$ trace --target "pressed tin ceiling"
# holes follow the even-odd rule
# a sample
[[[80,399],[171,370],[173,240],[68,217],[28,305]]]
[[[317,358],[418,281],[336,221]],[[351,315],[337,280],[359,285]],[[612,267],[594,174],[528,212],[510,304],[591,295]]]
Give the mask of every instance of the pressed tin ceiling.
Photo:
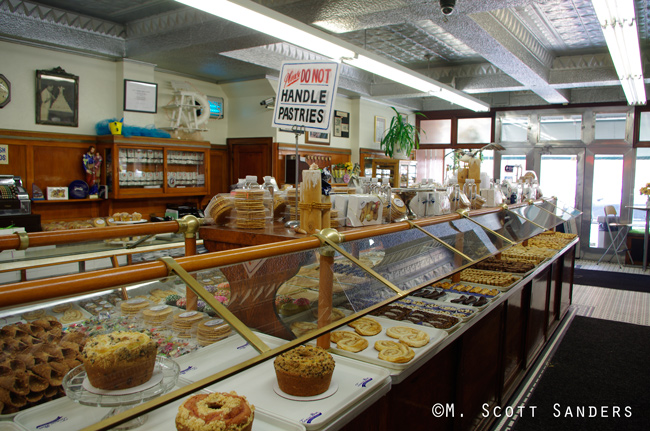
[[[260,4],[320,29],[487,102],[493,107],[504,106],[626,101],[605,45],[605,41],[590,0],[457,0],[454,12],[448,16],[442,15],[438,0],[260,0]],[[216,17],[194,10],[172,0],[43,0],[39,2],[0,0],[0,39],[112,59],[127,58],[154,64],[160,69],[218,83],[277,75],[281,61],[291,59],[318,59],[318,55]],[[456,106],[360,70],[344,65],[339,92],[348,96],[372,98],[418,110],[450,109]],[[649,0],[635,0],[641,49],[644,55],[648,42]]]

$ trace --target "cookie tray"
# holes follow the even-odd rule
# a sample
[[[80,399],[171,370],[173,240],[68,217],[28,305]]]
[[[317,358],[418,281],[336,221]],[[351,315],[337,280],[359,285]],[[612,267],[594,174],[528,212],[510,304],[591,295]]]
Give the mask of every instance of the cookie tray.
[[[372,401],[390,390],[390,380],[388,371],[382,368],[334,355],[336,364],[330,389],[339,386],[331,396],[311,401],[298,401],[285,398],[275,393],[274,386],[277,382],[272,359],[206,388],[211,391],[229,392],[234,390],[239,394],[247,397],[248,401],[258,409],[265,411],[271,411],[290,421],[303,424],[307,430],[320,430],[348,420],[350,415],[355,415],[364,409],[359,405]]]
[[[238,333],[226,339],[217,342],[193,352],[175,359],[180,366],[179,385],[192,383],[236,365],[259,355],[255,348],[244,339]],[[287,341],[261,333],[255,333],[259,338],[271,348],[275,348],[285,343]]]
[[[492,288],[496,288],[501,291],[507,291],[509,290],[520,281],[523,277],[509,273],[497,272],[495,271],[479,270],[486,273],[499,275],[506,274],[511,275],[515,277],[515,281],[509,285],[505,286],[489,285],[482,283],[477,283],[469,281],[465,281],[461,280],[460,283],[470,283],[475,284],[481,286]]]
[[[456,303],[450,301],[459,298],[463,295],[467,296],[469,295],[478,297],[485,296],[488,301],[492,301],[495,297],[489,297],[484,295],[480,295],[471,293],[462,293],[449,290],[444,290],[445,295],[436,299],[432,299],[419,297],[411,295],[408,299],[419,301],[423,301],[429,303],[440,305],[448,305],[471,309],[477,311],[483,310],[485,308],[489,305],[489,302],[482,306],[476,307],[472,305],[468,305]]]
[[[407,308],[423,310],[429,312],[449,315],[457,318],[461,320],[461,322],[465,322],[476,316],[481,307],[475,307],[459,304],[450,303],[442,301],[436,301],[423,298],[413,297],[406,297],[395,302],[394,304],[407,307]]]
[[[369,316],[381,324],[382,330],[379,334],[372,336],[363,336],[368,342],[368,348],[356,353],[339,349],[335,343],[331,342],[331,350],[337,354],[384,367],[397,370],[403,370],[410,367],[415,363],[419,362],[421,358],[426,357],[429,352],[449,334],[445,330],[418,325],[405,321],[397,321],[382,317],[374,316]],[[395,363],[379,359],[378,355],[379,353],[374,347],[375,341],[384,340],[399,341],[386,335],[386,329],[396,326],[403,326],[420,330],[428,334],[430,338],[429,343],[422,347],[418,348],[412,348],[416,354],[413,359],[406,363]],[[344,326],[338,329],[354,332],[354,329],[348,326]]]
[[[51,431],[76,431],[95,424],[109,412],[109,408],[90,407],[81,405],[67,398],[62,398],[55,401],[41,405],[20,413],[14,418],[15,422],[29,431],[40,431],[44,429]],[[179,407],[187,398],[183,398],[166,405],[150,413],[145,423],[136,429],[140,431],[176,431],[175,418]],[[300,431],[306,429],[301,424],[287,420],[272,413],[256,408],[252,431]]]

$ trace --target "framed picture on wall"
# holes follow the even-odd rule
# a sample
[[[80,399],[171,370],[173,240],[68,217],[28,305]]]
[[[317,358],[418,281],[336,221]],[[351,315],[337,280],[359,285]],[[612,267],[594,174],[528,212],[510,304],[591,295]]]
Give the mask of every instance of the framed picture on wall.
[[[335,110],[333,120],[334,120],[333,135],[336,137],[349,138],[349,130],[350,114],[346,112],[342,111]]]
[[[305,143],[318,144],[329,145],[330,139],[329,133],[317,131],[305,131]]]
[[[375,116],[374,133],[374,142],[376,143],[380,143],[384,135],[386,128],[386,119],[385,117]]]
[[[78,99],[79,77],[68,73],[60,67],[50,70],[36,70],[36,124],[42,124],[74,127],[78,127]]]
[[[125,79],[124,82],[124,111],[129,111],[149,113],[157,113],[157,84],[148,82],[136,81]]]

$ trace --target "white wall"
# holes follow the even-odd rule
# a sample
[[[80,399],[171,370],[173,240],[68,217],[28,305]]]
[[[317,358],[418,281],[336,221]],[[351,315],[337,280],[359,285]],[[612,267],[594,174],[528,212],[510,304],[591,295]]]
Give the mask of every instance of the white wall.
[[[0,111],[0,128],[60,133],[95,135],[95,122],[114,117],[118,111],[115,90],[117,86],[116,75],[116,63],[92,58],[0,41],[0,54],[2,58],[2,73],[11,83],[11,102]],[[68,73],[79,76],[79,127],[67,127],[35,124],[36,91],[36,70],[49,70],[60,66]]]
[[[153,126],[158,128],[170,126],[170,111],[164,108],[173,98],[171,80],[188,82],[198,91],[206,95],[224,98],[224,120],[209,120],[207,124],[208,131],[202,133],[202,138],[216,145],[225,145],[227,137],[273,137],[276,142],[295,144],[295,135],[279,131],[271,126],[273,111],[259,104],[262,100],[275,96],[277,89],[277,79],[267,78],[250,81],[219,84],[156,71],[155,65],[127,60],[117,62],[0,41],[1,71],[12,83],[12,101],[0,111],[0,128],[74,134],[95,135],[95,123],[114,118],[124,118],[127,125],[144,127]],[[35,123],[36,88],[35,75],[37,70],[48,70],[60,66],[69,73],[79,76],[79,127],[40,125]],[[370,148],[379,149],[379,144],[373,142],[375,116],[383,116],[389,123],[393,113],[389,106],[367,99],[352,99],[338,95],[334,109],[350,113],[350,138],[330,136],[330,148],[351,148],[353,161],[358,161],[358,148]],[[158,83],[158,112],[154,114],[123,112],[123,79],[129,79]],[[304,144],[304,136],[299,136],[299,144]]]

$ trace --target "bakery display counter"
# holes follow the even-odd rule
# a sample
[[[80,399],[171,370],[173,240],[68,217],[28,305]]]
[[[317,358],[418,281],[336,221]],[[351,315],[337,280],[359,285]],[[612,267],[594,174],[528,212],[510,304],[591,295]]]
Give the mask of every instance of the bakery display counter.
[[[340,233],[330,230],[314,236],[239,249],[147,263],[141,265],[11,284],[0,287],[2,331],[34,331],[44,320],[63,333],[86,337],[123,330],[143,332],[156,343],[158,354],[176,362],[179,368],[178,388],[85,429],[108,429],[146,414],[169,417],[167,426],[173,426],[173,414],[182,400],[202,391],[236,391],[261,409],[306,429],[356,429],[361,423],[380,429],[399,429],[405,417],[386,406],[388,399],[400,412],[410,411],[407,422],[420,423],[431,420],[430,408],[436,402],[458,402],[470,418],[441,425],[443,429],[469,429],[482,403],[496,404],[514,386],[570,304],[573,248],[577,240],[542,233],[551,213],[541,211],[521,217],[503,208],[429,219],[419,223],[401,223]],[[337,365],[332,376],[338,387],[333,394],[308,402],[285,398],[274,389],[274,360],[305,344],[329,349]],[[537,234],[539,243],[563,245],[531,269],[515,274],[471,267],[490,256],[502,257],[519,243]],[[26,397],[23,406],[9,406],[8,415],[44,408],[54,402],[42,398],[30,404]],[[55,312],[79,309],[84,315],[76,322],[63,322]],[[319,370],[319,362],[309,361],[311,370]],[[489,278],[478,278],[476,271],[488,272]],[[448,373],[431,372],[442,369],[452,370]],[[65,373],[74,368],[71,361]]]
[[[0,236],[0,261],[5,253],[11,252],[11,259],[3,263],[0,269],[0,284],[81,272],[129,264],[155,259],[163,255],[168,255],[177,257],[185,254],[185,247],[189,241],[189,250],[196,250],[196,246],[202,246],[202,241],[197,242],[194,237],[188,239],[186,234],[189,219],[176,221],[158,223],[136,222],[112,222],[111,226],[71,230],[63,230],[32,233],[22,233]],[[194,233],[201,220],[195,218],[197,226],[192,228]]]

